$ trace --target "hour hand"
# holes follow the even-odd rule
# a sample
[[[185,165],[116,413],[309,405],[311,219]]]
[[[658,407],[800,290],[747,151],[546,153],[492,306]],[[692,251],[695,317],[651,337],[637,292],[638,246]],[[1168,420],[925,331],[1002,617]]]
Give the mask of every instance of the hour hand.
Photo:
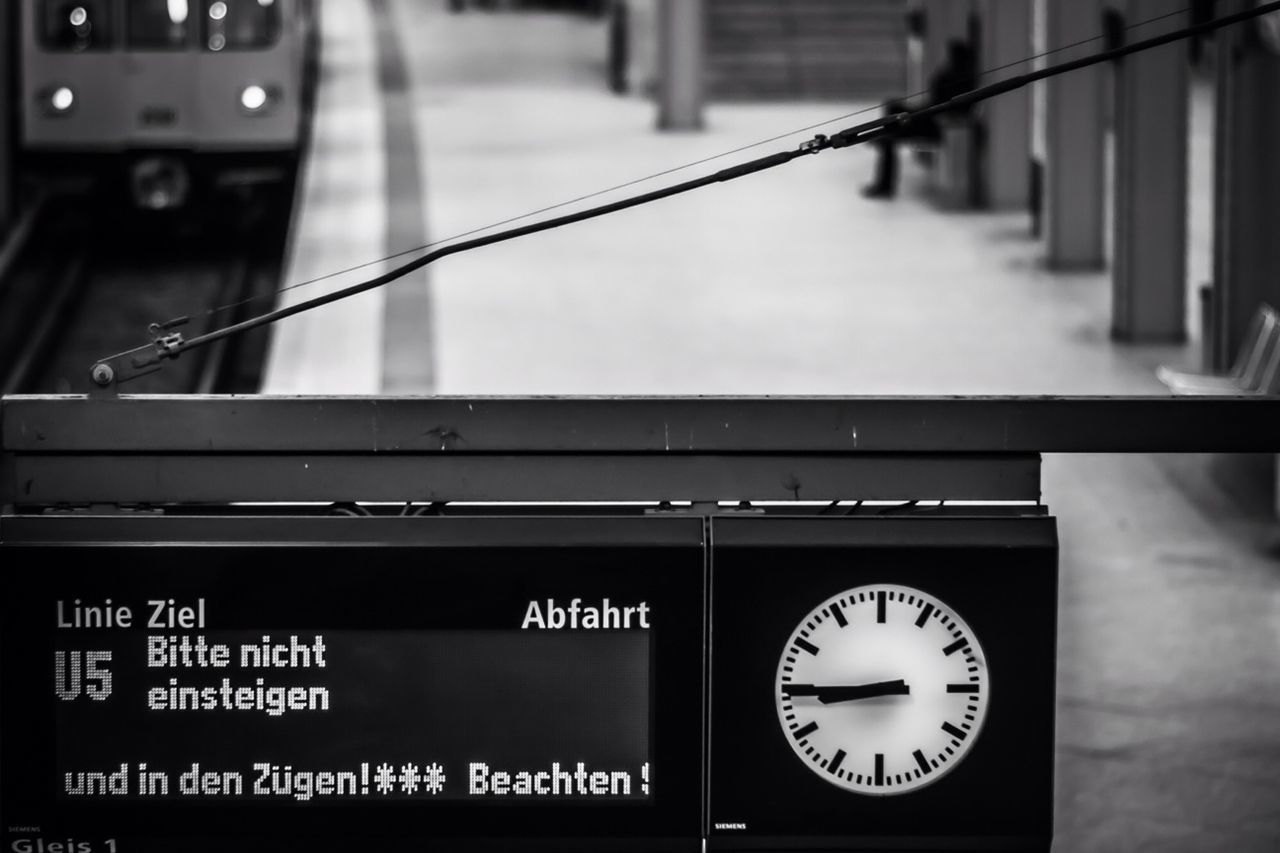
[[[793,697],[804,696],[812,696],[817,698],[819,702],[826,704],[864,699],[890,695],[906,695],[910,693],[909,686],[901,679],[858,685],[841,685],[787,684],[783,685],[783,692]]]

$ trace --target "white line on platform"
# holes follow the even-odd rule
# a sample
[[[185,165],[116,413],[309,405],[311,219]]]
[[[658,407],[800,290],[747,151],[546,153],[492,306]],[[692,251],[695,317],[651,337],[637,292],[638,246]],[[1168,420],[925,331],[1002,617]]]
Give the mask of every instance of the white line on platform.
[[[285,284],[311,279],[351,265],[351,258],[370,259],[385,255],[385,155],[373,23],[366,2],[324,3],[320,20],[322,44],[321,67],[311,150],[298,180],[303,181],[303,199],[294,228],[292,257],[288,261]],[[267,394],[376,394],[381,390],[383,291],[375,290],[280,322],[274,326],[262,391]],[[377,274],[380,268],[370,267],[283,294],[282,307],[336,290]]]

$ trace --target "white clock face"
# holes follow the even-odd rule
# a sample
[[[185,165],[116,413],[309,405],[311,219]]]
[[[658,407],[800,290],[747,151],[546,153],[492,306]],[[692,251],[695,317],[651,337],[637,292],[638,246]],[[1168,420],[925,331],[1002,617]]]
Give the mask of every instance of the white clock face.
[[[775,694],[778,716],[787,741],[807,767],[829,783],[860,794],[879,795],[903,794],[933,783],[961,762],[979,736],[990,698],[991,684],[985,656],[977,638],[956,612],[934,596],[906,586],[878,584],[854,588],[822,602],[799,623],[784,647],[776,674]]]

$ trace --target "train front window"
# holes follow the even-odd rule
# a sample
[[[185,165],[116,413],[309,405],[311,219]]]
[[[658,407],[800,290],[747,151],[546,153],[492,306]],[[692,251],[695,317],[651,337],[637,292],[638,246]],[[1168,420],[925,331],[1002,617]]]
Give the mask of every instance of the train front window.
[[[46,49],[72,52],[107,49],[111,47],[113,17],[111,0],[46,0],[42,7],[40,32],[42,44]]]
[[[204,42],[207,49],[213,51],[264,48],[270,46],[278,39],[282,27],[278,0],[202,0],[204,8]]]
[[[186,0],[130,0],[126,5],[128,13],[128,38],[130,46],[154,49],[184,49],[187,45],[191,25],[190,18],[191,6],[196,5]]]

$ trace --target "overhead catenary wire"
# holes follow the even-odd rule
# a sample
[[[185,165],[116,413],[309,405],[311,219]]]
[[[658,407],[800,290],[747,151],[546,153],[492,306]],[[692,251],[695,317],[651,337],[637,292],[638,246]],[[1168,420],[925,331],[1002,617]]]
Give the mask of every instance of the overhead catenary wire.
[[[483,225],[305,280],[280,287],[271,292],[252,296],[205,310],[204,316],[211,316],[268,299],[273,299],[280,294],[321,283],[364,269],[452,243],[459,240],[616,192],[792,137],[818,130],[827,126],[886,108],[893,101],[911,100],[927,94],[926,89],[813,123],[610,186]],[[1053,48],[978,72],[978,79],[1104,39],[1108,33],[1102,32],[1097,35]],[[1191,7],[1182,8],[1127,25],[1123,29],[1127,32],[1189,12]]]
[[[768,155],[703,176],[613,202],[442,247],[360,283],[197,336],[187,341],[179,334],[163,334],[150,344],[108,357],[93,366],[92,375],[97,384],[106,385],[156,370],[164,359],[179,357],[181,353],[384,285],[446,256],[599,217],[783,165],[797,158],[868,142],[893,134],[911,122],[964,108],[1038,81],[1155,48],[1280,10],[1280,0],[1276,0],[1233,14],[1012,77],[959,95],[946,101],[889,115],[838,132],[829,137],[820,133],[796,148]],[[180,321],[175,321],[155,328],[165,330]],[[126,369],[118,375],[111,363]],[[1029,58],[1012,65],[1033,61]]]

